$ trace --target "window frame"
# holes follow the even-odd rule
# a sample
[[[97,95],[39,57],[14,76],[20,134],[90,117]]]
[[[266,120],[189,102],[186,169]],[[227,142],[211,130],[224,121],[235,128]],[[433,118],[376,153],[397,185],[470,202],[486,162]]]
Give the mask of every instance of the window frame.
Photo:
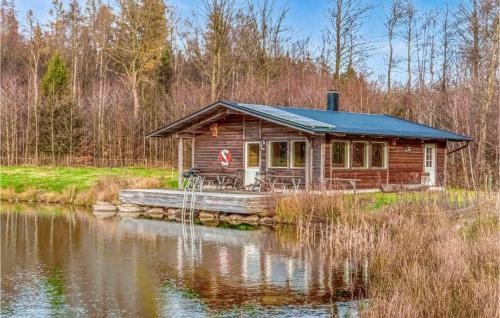
[[[245,160],[244,164],[245,169],[249,168],[252,169],[259,168],[259,170],[261,165],[260,146],[260,142],[256,141],[256,142],[251,141],[249,142],[245,142],[245,152],[244,156],[245,156],[244,160]],[[259,149],[259,152],[257,157],[258,165],[256,166],[249,166],[248,163],[249,155],[248,150],[248,146],[252,144],[257,145],[258,145]]]
[[[290,156],[289,160],[290,163],[289,168],[292,169],[305,169],[306,163],[307,149],[306,149],[304,156],[304,166],[302,167],[298,167],[294,166],[294,157],[295,159],[294,153],[295,143],[299,142],[303,142],[306,148],[307,148],[307,140],[296,139],[298,140],[292,140],[289,142],[290,144],[289,152]]]
[[[370,169],[381,170],[387,169],[388,165],[388,143],[383,141],[376,141],[374,142],[370,142],[370,151],[369,155],[370,163]],[[373,152],[372,145],[375,144],[382,144],[383,146],[383,166],[381,167],[374,167],[372,161],[373,158],[372,157]]]
[[[271,140],[268,142],[267,161],[267,167],[273,169],[289,169],[290,165],[290,143],[289,141],[279,140]],[[272,166],[272,144],[275,143],[286,143],[287,145],[287,151],[286,166]]]
[[[354,170],[358,169],[359,170],[366,170],[371,168],[370,161],[370,149],[371,149],[369,141],[357,140],[355,140],[350,143],[351,144],[352,152],[350,156],[350,168]],[[361,167],[355,167],[354,164],[354,144],[357,144],[355,143],[360,143],[364,144],[365,148],[364,165]]]
[[[350,162],[351,164],[350,156],[351,152],[350,149],[350,144],[351,142],[347,140],[331,140],[330,145],[330,165],[332,169],[339,170],[343,170],[350,169]],[[335,167],[333,164],[333,145],[335,142],[344,143],[344,148],[346,152],[345,158],[346,162],[344,167]]]

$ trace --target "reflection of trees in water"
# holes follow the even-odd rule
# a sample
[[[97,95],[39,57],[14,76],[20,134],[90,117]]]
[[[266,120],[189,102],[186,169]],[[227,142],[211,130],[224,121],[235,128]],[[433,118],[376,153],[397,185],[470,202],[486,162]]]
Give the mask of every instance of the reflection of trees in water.
[[[67,285],[61,290],[53,289],[55,297],[61,291],[61,301],[85,304],[98,304],[96,311],[90,314],[104,316],[112,313],[129,312],[152,316],[167,310],[167,306],[175,308],[164,295],[185,303],[187,294],[196,295],[211,311],[251,305],[256,302],[265,305],[281,306],[287,304],[321,304],[344,300],[363,298],[364,286],[356,260],[348,259],[349,266],[345,266],[345,257],[339,258],[333,253],[320,252],[313,244],[304,244],[291,227],[272,230],[240,231],[194,226],[195,239],[183,239],[181,223],[145,220],[96,219],[86,210],[74,210],[69,213],[56,211],[38,213],[36,206],[28,207],[24,213],[8,213],[3,217],[11,220],[2,225],[2,238],[9,238],[9,250],[36,256],[26,260],[30,268],[42,263],[48,268],[58,268],[58,273],[53,279]],[[170,282],[180,292],[170,289],[159,293],[164,287],[164,282]],[[23,217],[23,231],[18,227]]]

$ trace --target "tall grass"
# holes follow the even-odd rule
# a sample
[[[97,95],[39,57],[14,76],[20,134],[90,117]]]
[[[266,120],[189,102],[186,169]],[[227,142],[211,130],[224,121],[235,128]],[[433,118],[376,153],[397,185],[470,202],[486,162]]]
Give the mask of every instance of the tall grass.
[[[500,236],[497,210],[498,206],[494,194],[482,193],[472,193],[440,192],[441,193],[400,194],[391,205],[387,205],[376,211],[370,208],[374,205],[361,197],[314,195],[303,194],[294,198],[285,198],[278,204],[277,215],[280,219],[296,223],[298,239],[316,247],[325,254],[346,257],[352,263],[368,260],[370,279],[368,285],[369,305],[361,315],[371,317],[497,317],[499,313]]]
[[[8,187],[0,190],[0,199],[8,201],[22,201],[35,202],[62,203],[89,206],[98,201],[106,201],[110,202],[118,200],[119,190],[123,189],[142,188],[160,188],[164,186],[165,181],[158,177],[134,177],[104,176],[97,180],[87,189],[80,190],[73,186],[69,186],[65,188],[60,192],[56,191],[52,191],[29,188],[21,192],[17,192],[12,188]]]

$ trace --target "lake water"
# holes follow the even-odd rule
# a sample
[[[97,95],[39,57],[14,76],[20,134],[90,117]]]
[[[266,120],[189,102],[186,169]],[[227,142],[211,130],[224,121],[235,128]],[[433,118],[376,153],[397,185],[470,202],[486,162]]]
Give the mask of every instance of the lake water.
[[[1,203],[1,317],[319,317],[357,315],[358,308],[364,304],[367,276],[365,265],[354,266],[349,261],[321,252],[316,248],[302,245],[291,228],[258,228],[248,231],[203,226],[183,227],[181,223],[140,219],[96,219],[88,210],[72,210],[55,206],[17,205]]]

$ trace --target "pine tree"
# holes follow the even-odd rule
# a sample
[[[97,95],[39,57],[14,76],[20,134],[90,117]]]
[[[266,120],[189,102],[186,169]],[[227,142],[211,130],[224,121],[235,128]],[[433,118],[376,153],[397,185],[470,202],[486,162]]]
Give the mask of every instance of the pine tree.
[[[58,53],[55,53],[50,60],[48,64],[47,71],[43,77],[42,82],[42,90],[45,96],[49,98],[58,98],[63,96],[68,93],[68,77],[69,77],[67,69],[61,57]]]
[[[49,61],[47,70],[42,80],[42,89],[44,101],[40,116],[40,148],[41,152],[46,154],[51,155],[53,163],[58,158],[69,155],[71,159],[74,149],[78,147],[81,140],[81,136],[82,120],[78,109],[72,101],[69,88],[69,73],[60,55],[56,52]]]
[[[160,59],[160,62],[157,69],[156,74],[157,80],[160,86],[165,93],[169,93],[172,85],[173,69],[172,61],[173,59],[173,53],[171,48],[172,47],[168,46],[163,49]]]

